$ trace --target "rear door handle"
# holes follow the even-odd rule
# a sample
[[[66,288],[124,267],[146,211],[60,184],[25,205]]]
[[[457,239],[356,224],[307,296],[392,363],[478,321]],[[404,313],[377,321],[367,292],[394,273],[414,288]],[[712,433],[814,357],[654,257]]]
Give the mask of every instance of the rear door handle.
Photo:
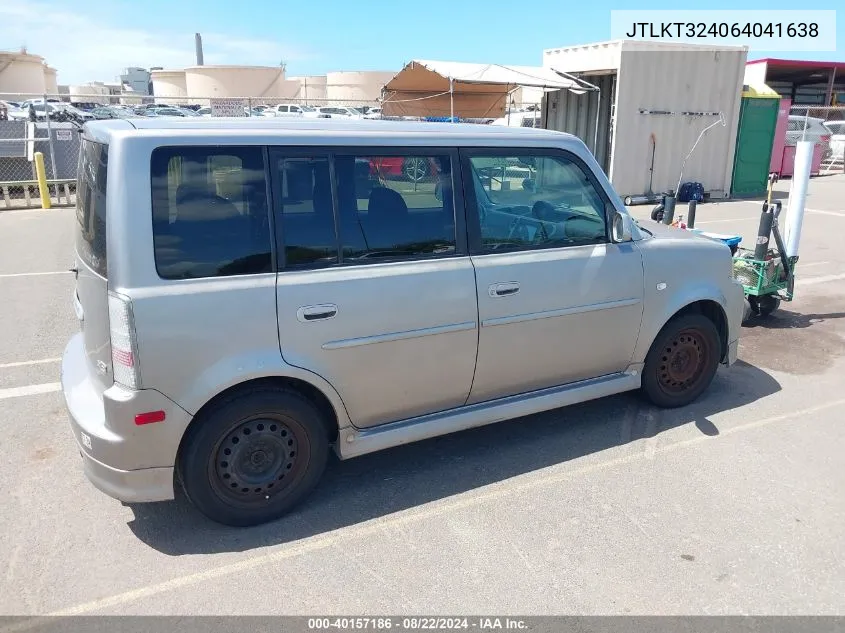
[[[503,282],[489,285],[488,294],[492,297],[499,297],[513,295],[519,292],[520,287],[518,282]]]
[[[297,319],[301,322],[306,322],[333,318],[337,315],[338,309],[336,305],[332,304],[318,304],[320,305],[302,306],[297,311]]]

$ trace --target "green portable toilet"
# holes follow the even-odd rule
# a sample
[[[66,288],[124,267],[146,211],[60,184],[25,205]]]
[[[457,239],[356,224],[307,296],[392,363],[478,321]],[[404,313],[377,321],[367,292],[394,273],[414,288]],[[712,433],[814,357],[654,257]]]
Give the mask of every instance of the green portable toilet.
[[[752,196],[764,194],[767,189],[769,170],[780,101],[780,95],[765,85],[751,86],[745,85],[743,89],[735,152],[731,191],[732,195],[743,196]]]

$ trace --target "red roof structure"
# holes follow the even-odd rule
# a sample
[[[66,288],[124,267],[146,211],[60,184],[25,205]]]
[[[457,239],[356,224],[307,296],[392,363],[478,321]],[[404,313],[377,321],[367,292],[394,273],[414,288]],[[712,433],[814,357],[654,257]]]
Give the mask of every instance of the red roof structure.
[[[845,62],[801,60],[793,60],[774,58],[765,58],[746,62],[746,83],[764,83],[785,97],[792,99],[793,104],[802,105],[845,105]]]

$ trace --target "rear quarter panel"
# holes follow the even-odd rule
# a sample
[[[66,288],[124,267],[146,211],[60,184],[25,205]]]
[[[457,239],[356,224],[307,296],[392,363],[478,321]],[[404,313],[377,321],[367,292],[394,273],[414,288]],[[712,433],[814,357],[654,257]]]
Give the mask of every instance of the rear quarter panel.
[[[195,414],[209,400],[228,388],[251,379],[277,376],[301,379],[320,389],[334,406],[340,427],[349,423],[341,398],[328,383],[309,372],[291,367],[283,361],[279,345],[276,305],[276,273],[183,280],[162,280],[155,267],[151,209],[150,162],[152,151],[158,146],[207,144],[209,140],[178,137],[166,139],[139,131],[131,134],[113,136],[111,145],[121,178],[109,203],[120,212],[110,213],[108,226],[110,245],[110,287],[132,300],[143,389],[156,389],[191,414]]]

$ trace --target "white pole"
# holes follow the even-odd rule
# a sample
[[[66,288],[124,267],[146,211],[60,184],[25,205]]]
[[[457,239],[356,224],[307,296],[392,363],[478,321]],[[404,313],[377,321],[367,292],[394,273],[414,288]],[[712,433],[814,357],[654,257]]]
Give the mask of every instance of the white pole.
[[[454,105],[453,80],[450,76],[449,82],[450,102],[450,123],[454,123]]]
[[[806,196],[809,182],[814,148],[814,143],[810,141],[799,141],[797,145],[792,180],[788,202],[785,224],[785,245],[787,257],[798,256],[798,251],[805,208]]]

